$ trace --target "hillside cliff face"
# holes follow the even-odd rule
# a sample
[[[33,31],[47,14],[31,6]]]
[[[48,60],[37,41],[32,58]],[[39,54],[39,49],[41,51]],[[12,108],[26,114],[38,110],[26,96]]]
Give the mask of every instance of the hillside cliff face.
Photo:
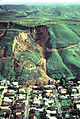
[[[18,67],[20,71],[21,70],[22,75],[17,76],[17,80],[21,81],[23,78],[26,83],[26,85],[35,84],[47,84],[49,80],[50,80],[52,79],[48,77],[46,73],[46,58],[45,60],[44,55],[43,51],[44,53],[43,47],[40,46],[37,42],[37,40],[35,43],[35,40],[32,35],[31,32],[27,33],[22,33],[24,32],[18,34],[20,35],[16,36],[15,37],[13,43],[13,49],[12,47],[14,55],[14,56],[16,60],[15,61],[15,67],[17,72]],[[34,28],[33,31],[35,31]],[[35,33],[34,35],[36,35]]]

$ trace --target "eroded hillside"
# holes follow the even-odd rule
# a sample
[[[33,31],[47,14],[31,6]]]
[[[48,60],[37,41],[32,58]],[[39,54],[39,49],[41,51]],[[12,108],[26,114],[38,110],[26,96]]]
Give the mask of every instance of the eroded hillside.
[[[39,85],[42,84],[47,84],[49,80],[50,80],[52,79],[48,77],[46,73],[46,60],[44,56],[44,52],[43,47],[40,46],[37,42],[37,41],[35,42],[36,35],[36,31],[34,30],[37,30],[33,28],[33,32],[25,33],[21,32],[23,33],[19,33],[19,35],[14,38],[13,45],[13,51],[15,59],[15,66],[16,72],[17,74],[17,72],[18,67],[21,72],[21,73],[16,76],[18,77],[16,77],[19,82],[20,80],[20,82],[24,80],[25,83],[26,81],[26,85],[35,84]]]
[[[24,82],[28,82],[26,83],[27,85],[31,84],[35,84],[37,83],[38,85],[42,83],[47,84],[50,79],[53,78],[57,78],[59,79],[63,77],[69,79],[74,78],[78,78],[79,80],[80,74],[79,76],[80,68],[80,27],[79,25],[57,24],[49,25],[45,26],[42,25],[34,27],[25,27],[15,24],[13,24],[7,32],[0,42],[1,46],[1,55],[2,55],[0,59],[0,73],[5,79],[7,76],[8,80],[9,78],[12,80],[17,80],[21,82],[24,80]],[[8,61],[9,59],[12,63],[9,68],[9,64],[5,61]],[[1,29],[1,34],[5,30],[3,26],[3,29]],[[6,75],[5,76],[5,71],[7,71]],[[7,51],[4,50],[7,49]],[[14,72],[13,70],[14,68]]]

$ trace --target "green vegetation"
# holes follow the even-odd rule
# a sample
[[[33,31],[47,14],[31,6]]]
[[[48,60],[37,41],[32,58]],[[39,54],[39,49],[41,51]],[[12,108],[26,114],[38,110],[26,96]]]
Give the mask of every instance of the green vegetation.
[[[62,58],[64,63],[71,71],[74,75],[74,76],[79,78],[80,80],[80,73],[79,75],[80,69],[80,61],[79,63],[80,59],[80,53],[79,48],[75,49],[76,48],[72,49],[68,50],[68,49],[60,51],[60,54]],[[77,49],[77,53],[76,51]]]
[[[5,61],[4,59],[4,64],[3,64],[1,72],[2,76],[6,78],[7,79],[11,80],[9,81],[14,81],[15,79],[14,64],[14,63],[12,59],[6,59]]]
[[[1,74],[0,76],[0,80],[6,80],[6,78],[4,78]]]
[[[23,51],[19,56],[17,54],[17,59],[21,62],[23,62],[29,60],[36,64],[40,61],[40,57],[36,52],[29,50],[25,50],[27,51]]]
[[[41,77],[41,74],[38,68],[36,69],[31,70],[31,71],[27,69],[24,69],[20,70],[19,68],[19,72],[18,74],[18,69],[16,69],[16,77],[17,81],[22,82],[24,81],[35,80],[40,77]]]
[[[80,29],[79,31],[80,27],[80,26],[77,26],[78,31],[77,32],[76,34],[75,30],[76,32],[76,27],[73,26],[75,25],[71,25],[59,24],[53,24],[55,25],[50,25],[48,29],[50,37],[50,38],[47,44],[46,44],[48,48],[61,48],[66,47],[72,44],[75,44],[80,41],[79,33]],[[73,27],[74,31],[72,29]],[[72,27],[69,27],[70,26]]]
[[[24,63],[24,65],[22,69],[18,68],[20,67],[15,67],[16,77],[16,79],[20,82],[31,80],[34,80],[39,78],[40,76],[41,78],[41,74],[40,71],[38,67],[36,67],[36,64],[40,61],[40,57],[36,52],[29,50],[25,50],[27,51],[21,52],[21,53],[17,55],[17,60],[22,63]],[[28,66],[31,66],[33,69],[28,68]]]
[[[20,28],[14,28],[16,27],[15,25],[13,29],[13,25],[11,28],[7,30],[7,33],[0,42],[0,49],[3,48],[4,45],[8,46],[8,48],[7,55],[11,55],[12,53],[12,46],[14,37],[20,33],[18,32],[27,32],[27,28],[26,31],[24,28],[23,30]],[[2,26],[4,25],[1,25],[0,28],[0,33],[4,33],[2,32],[6,29],[5,25],[3,29]]]
[[[72,24],[76,23],[75,22],[75,20],[78,25],[78,21],[80,18],[80,9],[79,11],[80,5],[56,5],[52,4],[54,5],[1,5],[0,8],[0,14],[1,18],[0,21],[2,22],[3,20],[3,22],[7,21],[5,22],[9,21],[17,23],[23,25],[28,26],[32,26],[43,25],[58,23],[68,23],[67,19],[71,19],[72,20],[73,18],[73,21],[68,21]]]
[[[61,106],[64,106],[62,107],[67,106],[73,105],[72,104],[71,99],[65,99],[61,101]]]
[[[46,54],[48,55],[48,54],[51,56],[47,56],[47,71],[50,77],[52,78],[56,78],[60,79],[62,77],[67,77],[65,78],[72,77],[73,77],[73,74],[71,72],[63,62],[62,58],[61,57],[58,52],[59,51],[55,51],[51,52],[47,52]]]
[[[80,26],[78,25],[61,24],[52,24],[54,25],[49,25],[48,29],[50,37],[46,45],[47,47],[51,49],[52,48],[58,49],[56,50],[58,51],[54,51],[54,49],[52,49],[52,52],[48,52],[46,53],[47,61],[47,69],[48,73],[52,78],[56,78],[60,79],[62,77],[70,79],[71,77],[71,79],[75,77],[79,79],[80,79],[80,73],[79,75],[80,69],[80,61],[79,63],[80,57],[80,49],[79,51],[80,43],[79,45],[80,39]]]

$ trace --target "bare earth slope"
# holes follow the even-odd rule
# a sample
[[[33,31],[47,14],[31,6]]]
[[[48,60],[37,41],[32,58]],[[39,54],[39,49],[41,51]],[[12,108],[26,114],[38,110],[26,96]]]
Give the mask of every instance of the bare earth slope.
[[[14,38],[13,45],[13,50],[16,61],[16,65],[18,62],[19,67],[23,74],[24,72],[26,75],[26,77],[23,77],[23,78],[27,85],[34,84],[39,84],[44,83],[42,84],[47,84],[49,80],[51,80],[51,78],[49,78],[46,74],[46,59],[44,58],[43,49],[42,47],[35,43],[35,42],[30,33],[19,33],[19,35]],[[17,79],[21,81],[22,76],[18,76]],[[16,67],[17,69],[17,64]]]

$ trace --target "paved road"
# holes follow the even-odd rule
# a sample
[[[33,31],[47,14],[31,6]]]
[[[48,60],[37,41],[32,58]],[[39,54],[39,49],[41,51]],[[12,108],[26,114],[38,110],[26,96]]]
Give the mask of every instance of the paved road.
[[[54,90],[53,91],[53,92],[55,96],[55,101],[58,108],[58,112],[60,115],[61,119],[63,119],[61,107],[61,105],[58,99],[58,95],[60,94],[57,93],[57,89],[56,89]]]
[[[5,92],[6,94],[7,90],[7,86],[2,86],[3,89],[4,87],[4,89],[1,95],[0,100],[0,106],[1,106],[4,95]]]

